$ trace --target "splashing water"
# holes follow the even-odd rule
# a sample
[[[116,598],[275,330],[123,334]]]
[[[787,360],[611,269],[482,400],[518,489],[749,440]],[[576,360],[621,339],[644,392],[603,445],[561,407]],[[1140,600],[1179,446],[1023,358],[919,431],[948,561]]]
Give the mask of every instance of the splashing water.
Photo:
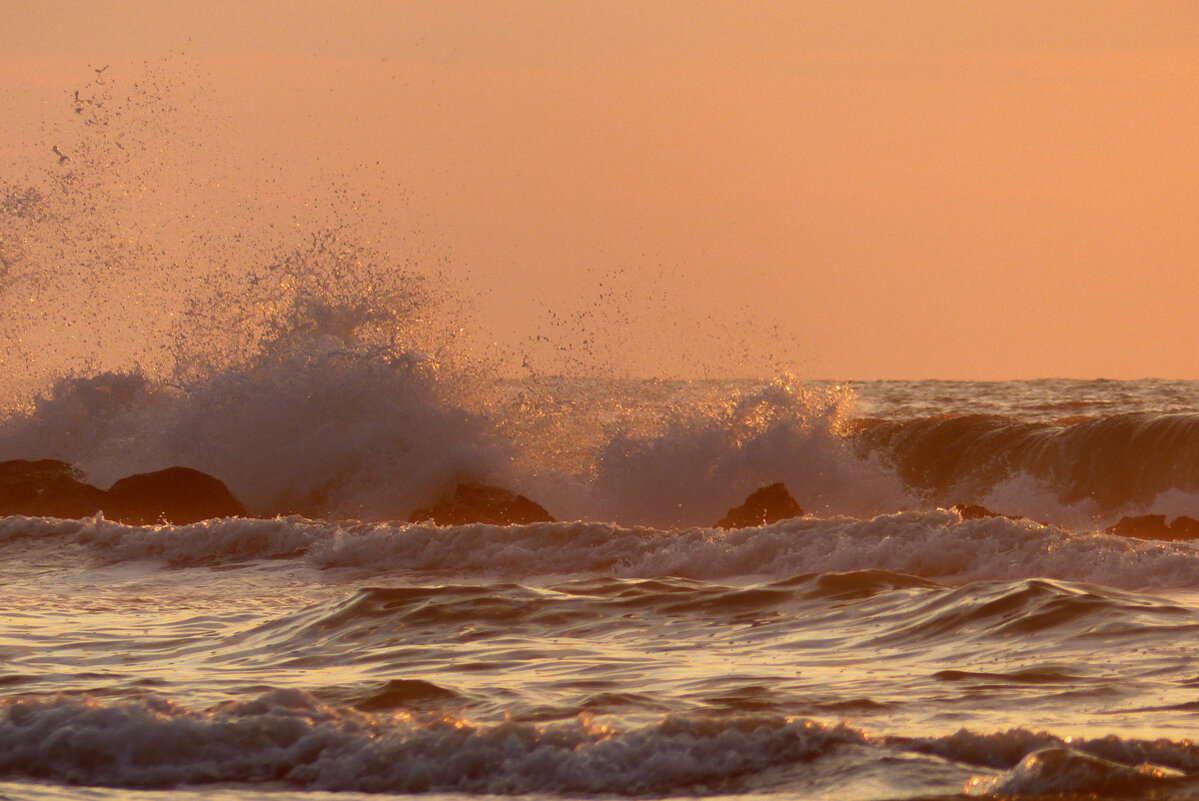
[[[1002,403],[987,415],[968,414],[990,390],[971,384],[965,401],[947,407],[919,383],[868,388],[895,415],[861,420],[856,389],[796,381],[637,381],[534,375],[520,381],[500,377],[495,355],[466,343],[467,310],[444,273],[448,259],[421,231],[405,195],[390,188],[380,197],[358,189],[361,176],[332,178],[324,199],[297,198],[282,190],[277,168],[254,159],[213,114],[202,90],[174,79],[171,64],[151,66],[124,84],[111,74],[69,96],[67,121],[52,134],[58,152],[24,179],[0,183],[0,458],[60,458],[77,464],[101,485],[129,473],[182,464],[218,475],[256,513],[296,512],[325,517],[397,518],[461,481],[494,482],[535,496],[558,517],[675,527],[708,524],[761,485],[783,481],[811,513],[861,516],[978,501],[1050,521],[1095,526],[1130,510],[1189,511],[1195,487],[1193,419],[1184,414],[1186,387],[1143,387],[1171,410],[1066,420],[1010,417]],[[1104,385],[1084,388],[1081,406],[1034,382],[1020,388],[1019,411],[1114,412],[1139,402],[1139,394]],[[599,321],[579,320],[586,339]]]
[[[79,464],[95,482],[179,463],[219,475],[253,511],[380,519],[398,517],[460,480],[495,482],[541,494],[560,515],[679,525],[706,522],[760,483],[784,480],[804,485],[814,508],[860,511],[891,508],[901,489],[849,450],[843,438],[851,397],[783,381],[759,389],[708,382],[670,385],[658,405],[627,398],[610,386],[566,381],[551,392],[531,381],[514,396],[480,353],[462,347],[462,308],[438,270],[445,262],[418,234],[397,236],[394,208],[386,214],[342,183],[331,188],[331,204],[309,203],[301,210],[277,192],[237,192],[230,136],[201,112],[203,93],[171,80],[167,67],[153,67],[127,90],[112,80],[82,89],[62,147],[69,159],[46,166],[35,185],[5,184],[0,239],[6,270],[1,288],[8,417],[0,431],[2,458],[58,458]]]

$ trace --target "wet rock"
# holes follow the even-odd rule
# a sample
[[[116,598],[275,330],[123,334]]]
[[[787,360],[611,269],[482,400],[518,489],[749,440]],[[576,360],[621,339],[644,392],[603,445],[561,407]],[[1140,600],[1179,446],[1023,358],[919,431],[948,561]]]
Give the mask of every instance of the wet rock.
[[[8,507],[30,503],[43,493],[49,484],[62,480],[79,481],[82,477],[80,470],[65,462],[49,459],[35,461],[27,460],[11,460],[0,462],[0,505]]]
[[[1024,520],[1023,516],[1005,514],[992,511],[980,505],[972,504],[958,504],[951,508],[957,511],[963,520],[982,519],[996,517],[1000,517],[1012,520]]]
[[[500,525],[519,525],[542,522],[555,522],[553,517],[540,505],[526,497],[499,487],[470,483],[458,484],[453,495],[440,501],[429,508],[417,509],[409,518],[409,522],[432,522],[438,525],[463,525],[477,523]]]
[[[246,516],[246,510],[221,481],[200,471],[179,467],[122,478],[107,491],[84,482],[82,471],[66,462],[47,459],[34,461],[16,460],[0,462],[0,515],[18,515],[66,518],[85,518],[102,511],[108,519],[138,525],[166,522],[181,524],[217,517]]]
[[[951,508],[957,512],[963,520],[981,519],[998,516],[996,513],[980,505],[972,504],[956,504]]]
[[[1114,525],[1106,529],[1106,533],[1132,538],[1166,540],[1190,540],[1199,539],[1199,520],[1181,515],[1168,524],[1165,515],[1126,516]]]
[[[185,524],[218,517],[246,516],[246,510],[219,479],[197,470],[179,466],[153,472],[133,475],[119,480],[109,489],[104,509],[106,517],[131,525],[145,525],[161,523]]]
[[[743,504],[733,508],[715,524],[718,528],[741,528],[764,525],[788,518],[802,516],[804,512],[798,503],[791,495],[782,482],[760,488],[749,495]]]
[[[57,460],[46,459],[42,460],[12,460],[0,462],[0,515],[15,515],[75,518],[89,517],[102,510],[107,495],[104,491],[82,481],[83,473],[71,464]]]

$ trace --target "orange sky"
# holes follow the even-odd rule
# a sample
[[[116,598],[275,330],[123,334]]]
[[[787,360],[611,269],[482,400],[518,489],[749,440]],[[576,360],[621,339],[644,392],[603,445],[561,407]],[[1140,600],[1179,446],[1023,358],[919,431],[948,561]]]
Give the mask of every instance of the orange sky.
[[[757,3],[630,2],[359,2],[151,4],[5,2],[0,18],[0,91],[9,94],[8,139],[38,154],[41,115],[92,66],[111,63],[114,76],[174,51],[218,99],[213,114],[232,120],[248,152],[293,164],[287,178],[301,187],[315,171],[372,164],[406,188],[405,215],[416,214],[451,253],[448,270],[474,305],[473,334],[519,351],[532,336],[548,335],[597,365],[644,375],[761,374],[783,369],[818,378],[1199,377],[1199,314],[1199,156],[1199,5],[1184,2],[992,3],[933,2]]]

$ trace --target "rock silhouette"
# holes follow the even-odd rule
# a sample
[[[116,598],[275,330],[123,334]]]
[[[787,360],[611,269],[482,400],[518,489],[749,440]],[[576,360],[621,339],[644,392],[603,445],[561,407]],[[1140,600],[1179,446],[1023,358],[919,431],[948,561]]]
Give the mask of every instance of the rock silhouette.
[[[1000,517],[1012,520],[1021,520],[1026,519],[1022,516],[1016,515],[1010,515],[993,511],[983,506],[975,504],[958,504],[951,508],[956,510],[963,520],[980,519],[996,517]]]
[[[185,524],[218,517],[246,516],[246,510],[221,481],[203,472],[189,468],[176,466],[153,472],[133,475],[119,480],[109,489],[105,516],[133,525],[144,525],[162,522]]]
[[[58,460],[45,459],[41,460],[13,460],[0,462],[0,515],[50,516],[64,518],[79,518],[91,516],[103,507],[106,496],[104,491],[82,481],[82,473],[70,464]]]
[[[134,475],[117,481],[108,492],[84,482],[80,470],[65,462],[47,459],[34,461],[14,460],[0,462],[0,515],[18,515],[66,518],[83,518],[102,512],[108,519],[133,525],[166,523],[185,524],[215,517],[246,516],[246,510],[221,481],[202,472],[184,467],[174,467],[150,473]]]
[[[749,495],[743,504],[730,509],[727,514],[716,523],[716,527],[729,529],[764,525],[788,518],[802,516],[804,512],[798,503],[791,495],[784,484],[780,482],[760,488]]]
[[[541,506],[527,497],[499,487],[472,483],[458,484],[452,496],[443,499],[429,508],[418,509],[409,517],[409,522],[432,522],[438,525],[463,525],[477,523],[500,525],[518,525],[542,522],[555,522],[553,517]]]

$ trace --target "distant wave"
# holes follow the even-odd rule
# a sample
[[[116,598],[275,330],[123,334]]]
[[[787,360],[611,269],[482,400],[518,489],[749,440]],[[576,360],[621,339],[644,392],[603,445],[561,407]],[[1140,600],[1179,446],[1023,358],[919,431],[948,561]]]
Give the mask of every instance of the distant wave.
[[[884,453],[906,484],[947,502],[980,501],[1005,481],[1023,476],[1032,479],[1056,494],[1061,505],[1090,504],[1097,512],[1110,514],[1116,510],[1149,507],[1158,496],[1170,491],[1199,492],[1199,413],[1127,413],[1063,423],[1030,422],[990,415],[931,417],[901,421],[875,421],[857,435],[862,446]]]

